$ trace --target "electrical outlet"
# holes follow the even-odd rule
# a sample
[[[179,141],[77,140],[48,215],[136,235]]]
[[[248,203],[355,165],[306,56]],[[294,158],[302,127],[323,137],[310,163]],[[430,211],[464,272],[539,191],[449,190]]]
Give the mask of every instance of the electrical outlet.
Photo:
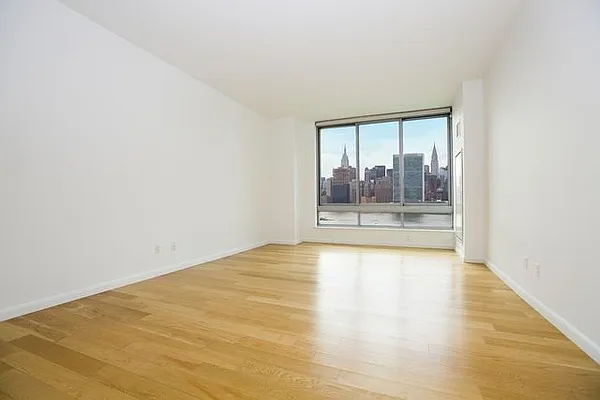
[[[159,255],[161,251],[160,245],[155,245],[154,248],[154,253],[155,255]]]
[[[536,276],[538,278],[540,277],[541,267],[541,265],[540,264],[536,262],[534,265],[535,266]]]
[[[528,257],[525,257],[524,262],[524,269],[527,270],[529,269],[529,261]]]
[[[176,252],[177,250],[177,242],[172,242],[171,245],[171,250],[172,252]]]

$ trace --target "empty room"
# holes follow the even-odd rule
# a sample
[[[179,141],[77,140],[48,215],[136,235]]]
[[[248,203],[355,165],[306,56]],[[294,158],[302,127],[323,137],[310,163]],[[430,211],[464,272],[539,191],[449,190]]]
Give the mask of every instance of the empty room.
[[[600,0],[0,0],[0,400],[137,399],[256,399],[555,400],[600,399],[600,266],[596,252],[600,244],[600,183]]]

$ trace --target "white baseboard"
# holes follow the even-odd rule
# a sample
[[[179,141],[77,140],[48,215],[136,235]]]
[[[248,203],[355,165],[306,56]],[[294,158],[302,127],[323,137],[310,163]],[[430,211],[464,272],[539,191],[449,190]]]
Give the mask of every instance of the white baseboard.
[[[456,238],[455,241],[455,251],[461,259],[462,260],[464,261],[464,246],[462,241]]]
[[[236,254],[266,245],[266,241],[253,244],[218,253],[208,256],[171,265],[106,282],[80,289],[36,300],[15,306],[10,307],[0,310],[0,322],[6,320],[75,300],[149,279],[184,269],[201,264]]]
[[[574,326],[527,291],[508,275],[499,269],[487,259],[484,264],[508,286],[518,295],[540,314],[573,342],[596,362],[600,364],[600,346],[580,331]]]
[[[486,260],[485,259],[473,258],[464,258],[463,256],[463,262],[467,263],[480,264],[486,264]]]

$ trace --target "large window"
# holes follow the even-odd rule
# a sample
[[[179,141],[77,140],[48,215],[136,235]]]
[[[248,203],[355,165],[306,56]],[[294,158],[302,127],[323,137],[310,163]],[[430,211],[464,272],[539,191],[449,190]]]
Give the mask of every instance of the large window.
[[[319,169],[318,190],[318,224],[338,226],[391,227],[410,229],[452,229],[453,222],[450,191],[452,172],[449,165],[450,153],[450,109],[441,109],[363,118],[322,122],[318,123],[318,163]]]

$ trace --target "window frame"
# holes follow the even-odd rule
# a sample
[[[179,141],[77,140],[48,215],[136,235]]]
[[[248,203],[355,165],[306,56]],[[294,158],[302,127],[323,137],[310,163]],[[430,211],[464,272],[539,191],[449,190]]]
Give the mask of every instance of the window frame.
[[[370,229],[374,228],[399,229],[454,230],[453,216],[450,229],[444,227],[408,228],[404,227],[404,214],[408,213],[453,215],[453,185],[454,173],[452,163],[452,115],[451,107],[441,108],[355,117],[315,122],[317,143],[316,166],[317,175],[316,180],[317,189],[316,204],[316,227],[359,228]],[[404,174],[404,149],[403,122],[412,120],[436,118],[447,118],[448,201],[439,202],[405,203]],[[360,126],[369,124],[386,122],[398,122],[398,137],[399,141],[398,150],[399,157],[400,203],[360,203],[360,175],[361,171],[360,158]],[[321,130],[329,128],[354,126],[355,138],[356,182],[355,203],[321,204]],[[401,213],[401,226],[385,225],[361,225],[361,217],[362,213]],[[319,212],[357,212],[357,225],[339,224],[322,224],[319,220]]]

